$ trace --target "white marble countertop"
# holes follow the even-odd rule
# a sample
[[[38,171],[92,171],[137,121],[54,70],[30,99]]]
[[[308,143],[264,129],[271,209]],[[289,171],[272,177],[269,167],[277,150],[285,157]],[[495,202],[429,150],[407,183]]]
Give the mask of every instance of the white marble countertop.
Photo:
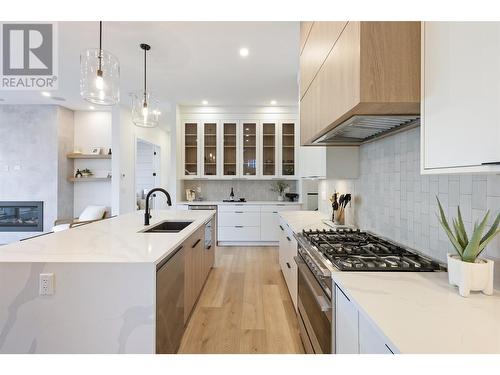
[[[179,205],[228,205],[237,204],[260,205],[301,205],[301,202],[279,201],[248,201],[244,202],[236,201],[232,202],[214,201],[195,201],[191,202],[187,201],[181,201],[176,203]]]
[[[322,221],[328,219],[327,215],[318,211],[283,211],[278,213],[285,221],[294,233],[300,233],[304,229],[332,229],[328,226]]]
[[[332,278],[358,307],[360,311],[378,327],[391,346],[403,353],[500,353],[500,292],[496,291],[492,297],[476,292],[466,299],[460,296],[457,289],[449,285],[446,272],[423,273],[413,272],[404,273],[380,272],[335,272]]]
[[[0,247],[0,262],[119,262],[128,263],[145,262],[158,263],[214,215],[216,211],[152,210],[151,227],[162,220],[193,220],[194,222],[179,233],[138,233],[146,228],[143,223],[144,217],[144,210],[132,213],[121,215],[116,217],[67,230],[42,236],[28,240],[14,243]]]

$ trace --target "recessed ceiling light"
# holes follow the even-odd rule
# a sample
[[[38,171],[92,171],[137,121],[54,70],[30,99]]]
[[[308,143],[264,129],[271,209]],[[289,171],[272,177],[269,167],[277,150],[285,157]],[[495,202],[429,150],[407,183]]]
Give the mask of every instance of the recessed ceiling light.
[[[271,100],[270,103],[272,105],[276,105],[277,103],[277,101],[275,100]]]
[[[89,107],[90,110],[94,110],[96,108],[93,106],[89,106]]]
[[[50,97],[52,95],[48,92],[46,91],[42,91],[44,92],[41,92],[42,96],[46,97]]]
[[[208,101],[207,100],[203,100],[202,103],[204,105],[208,105]]]
[[[239,53],[241,57],[246,57],[249,55],[249,51],[248,48],[244,47],[242,48],[240,48]]]

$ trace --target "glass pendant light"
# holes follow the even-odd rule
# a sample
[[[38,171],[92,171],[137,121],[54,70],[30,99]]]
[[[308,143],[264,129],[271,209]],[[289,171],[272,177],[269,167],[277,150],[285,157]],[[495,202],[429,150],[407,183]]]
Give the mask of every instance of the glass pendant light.
[[[159,117],[161,113],[159,109],[159,102],[153,97],[151,93],[147,91],[147,68],[146,64],[147,52],[152,48],[147,44],[140,44],[140,48],[144,50],[144,90],[134,94],[133,93],[132,120],[136,126],[151,128],[158,126],[159,122]]]
[[[80,93],[83,99],[94,104],[110,106],[119,103],[119,82],[120,74],[119,61],[114,55],[107,51],[102,49],[102,22],[99,22],[99,49],[88,49],[83,52],[80,57]]]

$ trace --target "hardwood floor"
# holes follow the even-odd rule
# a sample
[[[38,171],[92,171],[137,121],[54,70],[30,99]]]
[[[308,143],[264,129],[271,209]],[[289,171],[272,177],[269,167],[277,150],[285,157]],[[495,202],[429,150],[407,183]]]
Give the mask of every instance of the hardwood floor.
[[[217,247],[216,252],[216,263],[210,274],[186,329],[180,348],[178,353],[303,353],[304,349],[299,337],[297,317],[278,262],[278,251],[276,247]]]

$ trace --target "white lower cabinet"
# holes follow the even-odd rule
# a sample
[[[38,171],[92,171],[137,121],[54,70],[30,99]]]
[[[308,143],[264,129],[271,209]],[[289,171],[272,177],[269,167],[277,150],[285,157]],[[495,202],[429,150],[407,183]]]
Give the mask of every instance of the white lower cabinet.
[[[359,353],[358,330],[358,311],[356,307],[348,298],[340,288],[336,287],[335,290],[335,332],[336,354],[355,354]]]
[[[224,242],[247,244],[256,244],[260,243],[273,245],[279,241],[279,212],[287,210],[300,210],[301,206],[299,203],[295,204],[278,204],[254,205],[245,204],[225,205],[218,205],[218,241],[224,245]]]
[[[283,219],[280,219],[278,229],[279,227],[279,263],[295,309],[297,309],[297,293],[298,271],[294,258],[297,254],[297,247],[298,245],[292,231],[284,221]]]
[[[359,314],[359,354],[393,354],[393,352],[390,348],[385,342],[383,338],[377,331],[371,322],[370,323],[363,314]]]
[[[337,354],[393,354],[394,352],[390,347],[378,329],[367,319],[363,313],[360,313],[356,306],[337,285],[335,288],[335,342]]]

